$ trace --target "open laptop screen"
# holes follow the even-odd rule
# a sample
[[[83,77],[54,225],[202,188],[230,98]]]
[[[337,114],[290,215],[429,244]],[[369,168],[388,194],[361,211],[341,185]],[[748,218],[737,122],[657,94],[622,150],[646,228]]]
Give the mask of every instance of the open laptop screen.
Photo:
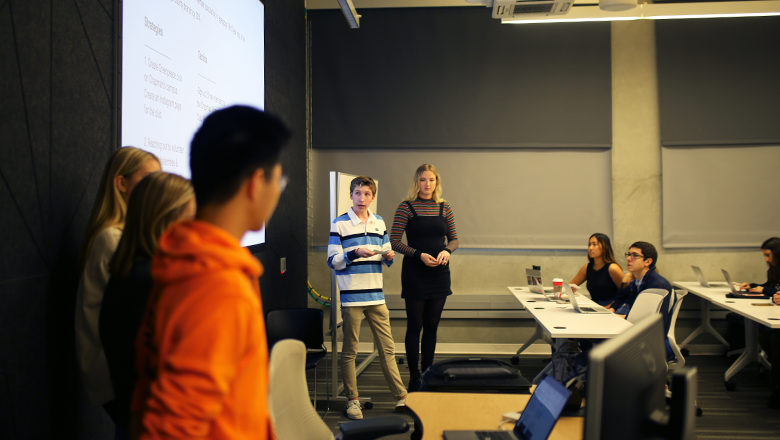
[[[569,390],[549,376],[546,376],[538,385],[516,425],[513,432],[519,439],[530,440],[543,440],[547,439],[558,419],[571,393]]]

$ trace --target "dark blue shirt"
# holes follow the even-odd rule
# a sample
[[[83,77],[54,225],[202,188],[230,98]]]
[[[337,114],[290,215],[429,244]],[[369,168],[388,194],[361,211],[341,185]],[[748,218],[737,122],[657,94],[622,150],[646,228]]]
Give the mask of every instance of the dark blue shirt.
[[[661,307],[661,312],[663,316],[665,332],[668,332],[671,317],[670,310],[670,301],[673,299],[671,294],[673,289],[669,282],[655,270],[655,267],[651,267],[649,271],[644,276],[637,287],[637,280],[633,280],[628,286],[624,286],[619,289],[612,307],[617,310],[624,304],[628,306],[629,310],[633,305],[639,293],[647,289],[664,289],[670,293],[665,298]]]

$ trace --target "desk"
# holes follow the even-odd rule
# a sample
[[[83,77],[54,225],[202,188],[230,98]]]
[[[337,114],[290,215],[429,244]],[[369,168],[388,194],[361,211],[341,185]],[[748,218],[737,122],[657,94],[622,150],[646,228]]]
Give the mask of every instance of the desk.
[[[703,332],[714,334],[722,343],[728,347],[728,343],[713,330],[709,320],[709,303],[713,304],[739,314],[745,318],[745,350],[724,375],[727,389],[734,390],[736,385],[729,381],[734,375],[746,366],[753,362],[759,362],[767,368],[771,368],[770,364],[760,353],[758,341],[758,325],[762,324],[773,329],[780,329],[780,307],[774,306],[753,306],[754,303],[768,303],[770,299],[754,299],[726,298],[729,288],[707,288],[702,286],[697,282],[672,282],[674,287],[686,290],[705,300],[702,304],[702,324],[683,342],[682,346],[686,345]]]
[[[436,393],[430,392],[413,392],[408,395],[406,401],[406,410],[415,421],[415,431],[412,438],[426,440],[441,440],[445,430],[497,430],[503,414],[523,410],[531,395],[515,394]],[[584,418],[578,417],[561,417],[549,437],[550,440],[574,440],[583,438]],[[503,425],[504,429],[512,430],[512,424],[508,423]]]
[[[517,356],[539,338],[550,342],[549,338],[583,338],[606,339],[614,337],[622,333],[633,325],[626,320],[614,314],[582,314],[573,309],[570,303],[562,304],[547,300],[543,295],[530,292],[527,287],[508,287],[509,290],[533,317],[536,323],[536,329],[534,333],[517,352]],[[598,305],[585,296],[580,295],[577,300],[578,304],[585,306]]]

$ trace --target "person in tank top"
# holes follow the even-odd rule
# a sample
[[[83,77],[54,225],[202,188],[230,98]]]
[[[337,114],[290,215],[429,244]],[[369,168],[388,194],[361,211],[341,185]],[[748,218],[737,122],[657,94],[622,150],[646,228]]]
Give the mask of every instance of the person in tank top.
[[[622,286],[624,277],[623,270],[616,261],[609,237],[601,233],[595,233],[589,237],[588,248],[588,264],[584,265],[569,283],[575,292],[582,283],[587,281],[587,288],[593,300],[600,305],[607,307],[611,305],[617,295],[618,289]]]
[[[419,391],[421,373],[433,364],[438,327],[447,296],[452,295],[449,262],[451,254],[458,248],[458,238],[452,209],[441,197],[442,192],[441,177],[433,165],[423,164],[416,170],[411,188],[406,198],[397,208],[390,237],[393,250],[404,255],[402,270],[402,296],[405,300],[407,317],[407,332],[405,338],[405,346],[411,377],[407,391]],[[400,242],[405,232],[407,237],[407,244]]]

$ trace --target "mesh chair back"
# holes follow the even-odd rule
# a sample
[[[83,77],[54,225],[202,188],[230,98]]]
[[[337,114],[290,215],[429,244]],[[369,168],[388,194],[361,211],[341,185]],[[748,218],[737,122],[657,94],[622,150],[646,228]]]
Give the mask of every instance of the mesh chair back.
[[[306,347],[301,341],[292,339],[285,339],[277,342],[271,353],[270,366],[269,405],[278,440],[334,440],[334,435],[310,403],[305,373]]]
[[[323,326],[323,313],[322,309],[300,308],[295,309],[287,309],[275,310],[268,313],[266,323],[269,348],[273,348],[273,345],[278,341],[284,339],[296,339],[303,342],[308,349],[322,349],[324,341]]]
[[[636,323],[647,317],[660,312],[663,301],[669,292],[662,289],[646,289],[638,295],[627,317],[627,320],[632,323]]]

